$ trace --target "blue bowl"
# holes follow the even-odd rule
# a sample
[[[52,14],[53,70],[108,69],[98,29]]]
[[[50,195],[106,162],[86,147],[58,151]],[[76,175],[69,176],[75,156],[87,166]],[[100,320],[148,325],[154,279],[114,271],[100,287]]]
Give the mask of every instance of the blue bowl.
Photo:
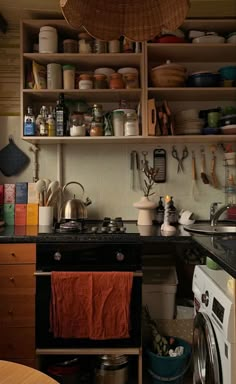
[[[193,74],[188,77],[187,82],[187,86],[192,87],[215,87],[219,86],[220,82],[221,79],[220,74],[211,73],[209,72],[210,73],[205,73]]]
[[[236,80],[236,66],[226,66],[221,68],[220,67],[219,71],[221,78],[227,80]]]

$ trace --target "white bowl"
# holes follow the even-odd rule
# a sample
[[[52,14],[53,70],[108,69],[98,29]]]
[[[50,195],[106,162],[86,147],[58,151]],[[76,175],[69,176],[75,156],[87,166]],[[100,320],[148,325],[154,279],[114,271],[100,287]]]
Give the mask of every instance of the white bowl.
[[[132,67],[125,67],[118,69],[118,71],[117,72],[123,75],[129,73],[133,73],[138,74],[138,70],[136,68]]]
[[[236,34],[234,35],[233,35],[227,38],[226,43],[235,44],[236,44]]]
[[[209,35],[204,35],[206,36],[201,36],[193,39],[192,42],[194,44],[220,44],[225,42],[225,38],[221,36]]]
[[[94,74],[103,74],[107,76],[108,81],[109,81],[110,75],[116,72],[115,71],[115,70],[111,68],[105,67],[101,68],[103,67],[95,69]]]

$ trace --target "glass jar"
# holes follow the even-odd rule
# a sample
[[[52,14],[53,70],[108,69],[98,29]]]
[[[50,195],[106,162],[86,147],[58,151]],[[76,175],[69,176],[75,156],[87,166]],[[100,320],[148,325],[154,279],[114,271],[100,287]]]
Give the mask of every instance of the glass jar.
[[[108,42],[108,47],[109,53],[119,53],[120,51],[120,41],[118,40],[112,40]]]
[[[75,87],[75,67],[72,65],[64,65],[63,68],[63,88],[66,89],[74,89]]]
[[[107,88],[107,79],[106,75],[102,74],[94,74],[94,88],[97,89],[103,89]]]
[[[39,53],[57,53],[58,51],[58,37],[56,28],[49,26],[44,26],[40,28],[39,37]]]
[[[96,39],[95,39],[93,48],[93,52],[96,53],[100,54],[102,53],[106,53],[107,51],[107,42],[102,40]]]
[[[135,111],[131,112],[127,112],[125,116],[124,130],[125,136],[138,136],[139,134],[139,130],[138,119],[137,115]]]
[[[92,114],[94,123],[95,122],[102,122],[103,118],[103,108],[101,104],[94,104],[92,108]]]
[[[127,89],[131,89],[138,88],[138,77],[136,73],[127,73],[123,75],[125,83],[125,88]]]
[[[112,122],[114,134],[114,136],[124,136],[124,115],[125,115],[123,111],[113,111],[112,114]]]
[[[122,74],[118,73],[114,73],[110,75],[110,79],[109,86],[110,89],[123,89],[125,86],[123,79],[123,78]]]
[[[93,51],[93,41],[94,41],[92,37],[87,33],[86,32],[82,32],[81,34],[80,32],[78,36],[79,40],[78,44],[79,48],[79,53],[83,53],[87,54],[88,53],[92,53]]]
[[[66,39],[64,40],[63,41],[63,52],[66,53],[77,53],[78,51],[78,44],[77,40],[73,39]]]
[[[104,132],[103,131],[103,123],[101,123],[93,121],[91,124],[90,131],[90,136],[103,136]]]
[[[93,85],[92,76],[88,74],[81,74],[79,80],[79,89],[92,89],[93,87]]]

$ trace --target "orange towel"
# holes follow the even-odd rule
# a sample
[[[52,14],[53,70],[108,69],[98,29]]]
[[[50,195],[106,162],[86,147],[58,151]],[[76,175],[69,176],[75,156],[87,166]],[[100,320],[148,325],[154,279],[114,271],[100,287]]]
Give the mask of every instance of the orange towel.
[[[130,305],[133,276],[133,272],[52,272],[51,279],[50,327],[54,337],[69,338],[88,338],[98,340],[102,340],[118,338],[129,338],[129,333]]]

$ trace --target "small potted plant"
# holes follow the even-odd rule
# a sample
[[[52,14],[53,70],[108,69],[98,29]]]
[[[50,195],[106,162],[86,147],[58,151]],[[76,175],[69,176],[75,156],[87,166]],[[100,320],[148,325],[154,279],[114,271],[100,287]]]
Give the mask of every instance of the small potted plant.
[[[137,224],[142,226],[143,225],[148,225],[148,226],[152,225],[153,217],[153,211],[157,206],[156,202],[153,201],[148,198],[156,193],[151,191],[155,182],[155,178],[159,170],[149,166],[147,161],[145,161],[144,166],[144,174],[145,176],[144,181],[144,185],[143,189],[144,195],[140,200],[140,201],[134,203],[133,206],[139,209],[138,219]]]

